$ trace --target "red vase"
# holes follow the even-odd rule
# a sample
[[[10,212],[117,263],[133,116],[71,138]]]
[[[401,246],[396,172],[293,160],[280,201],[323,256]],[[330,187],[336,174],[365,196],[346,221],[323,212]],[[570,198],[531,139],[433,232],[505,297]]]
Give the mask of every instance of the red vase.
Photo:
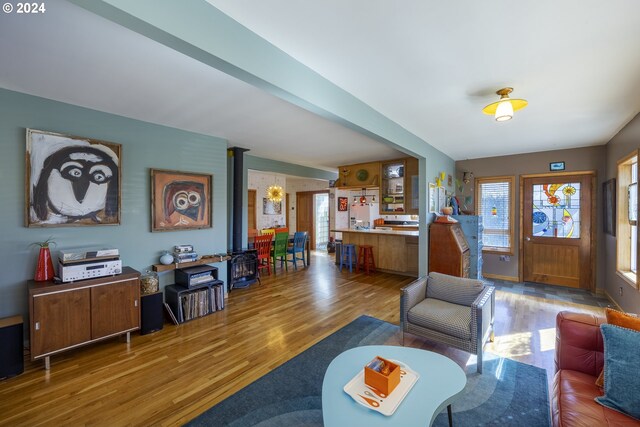
[[[41,247],[40,249],[37,266],[34,279],[36,281],[48,281],[53,279],[54,275],[54,270],[49,248],[47,247]]]

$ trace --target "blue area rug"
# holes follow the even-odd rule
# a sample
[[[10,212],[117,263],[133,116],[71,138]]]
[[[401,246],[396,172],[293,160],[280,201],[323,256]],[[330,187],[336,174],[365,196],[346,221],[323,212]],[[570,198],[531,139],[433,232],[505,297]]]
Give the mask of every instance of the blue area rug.
[[[395,335],[399,334],[399,327],[368,316],[362,316],[202,414],[186,425],[191,426],[226,426],[239,427],[249,426],[270,427],[293,426],[322,427],[322,384],[325,371],[334,357],[348,349],[365,345],[388,344]],[[452,406],[455,426],[485,426],[489,425],[542,427],[550,425],[546,372],[542,369],[507,359],[499,358],[485,361],[483,374],[470,373],[464,392]],[[446,410],[434,422],[434,426],[448,426]],[[276,395],[274,389],[280,390]]]

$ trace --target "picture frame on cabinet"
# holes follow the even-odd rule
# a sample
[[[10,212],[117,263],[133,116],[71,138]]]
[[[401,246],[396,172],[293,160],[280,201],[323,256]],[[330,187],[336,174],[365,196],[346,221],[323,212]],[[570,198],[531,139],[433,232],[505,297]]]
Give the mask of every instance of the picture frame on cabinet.
[[[122,153],[120,144],[100,140],[32,129],[27,129],[26,135],[25,178],[25,226],[30,227],[92,226],[109,225],[119,225],[121,212],[121,171]]]
[[[446,203],[447,199],[446,190],[444,187],[441,186],[437,188],[437,195],[438,199],[437,208],[437,212],[440,213],[442,209],[443,208],[447,205]]]
[[[156,169],[151,169],[151,232],[158,232],[212,228],[212,184],[213,176],[209,174]]]

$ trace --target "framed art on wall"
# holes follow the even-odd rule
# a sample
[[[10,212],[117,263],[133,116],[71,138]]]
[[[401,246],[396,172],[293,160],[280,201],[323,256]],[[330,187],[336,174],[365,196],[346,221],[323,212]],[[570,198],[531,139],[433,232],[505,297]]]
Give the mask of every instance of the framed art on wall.
[[[602,184],[603,188],[603,229],[605,233],[615,236],[616,232],[615,220],[616,216],[616,179],[612,178]]]
[[[266,215],[281,215],[282,213],[282,202],[280,201],[276,202],[265,197],[264,199],[263,197],[263,214]]]
[[[155,169],[151,169],[151,215],[152,231],[171,231],[212,228],[212,175],[199,173]]]
[[[122,157],[120,144],[97,140],[31,129],[27,129],[26,140],[25,197],[25,226],[33,227],[120,225],[121,199],[120,190]]]
[[[348,210],[348,197],[338,197],[338,211],[339,211],[343,212]]]
[[[428,204],[429,202],[428,209],[429,213],[434,213],[438,211],[437,208],[437,202],[438,204],[437,197],[436,184],[434,183],[428,183]]]
[[[437,212],[440,213],[441,211],[446,205],[447,198],[446,193],[446,189],[443,187],[437,187],[437,195],[438,199],[437,206]]]

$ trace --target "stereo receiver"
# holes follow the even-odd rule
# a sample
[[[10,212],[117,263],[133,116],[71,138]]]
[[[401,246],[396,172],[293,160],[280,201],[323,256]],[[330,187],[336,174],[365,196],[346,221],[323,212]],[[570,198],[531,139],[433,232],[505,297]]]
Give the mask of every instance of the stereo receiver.
[[[59,261],[59,269],[58,267],[59,276],[62,282],[70,282],[107,276],[120,274],[122,271],[122,261],[119,259],[112,260],[96,261],[83,263],[65,264]]]

